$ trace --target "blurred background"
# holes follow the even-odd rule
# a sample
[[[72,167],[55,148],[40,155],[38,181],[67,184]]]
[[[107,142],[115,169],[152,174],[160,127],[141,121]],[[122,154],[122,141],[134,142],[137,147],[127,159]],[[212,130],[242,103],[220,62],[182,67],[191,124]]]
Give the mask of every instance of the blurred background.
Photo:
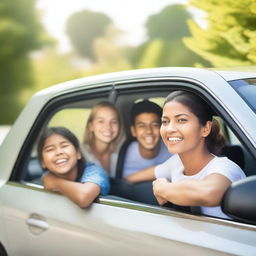
[[[256,57],[256,0],[131,0],[127,1],[113,0],[95,0],[91,1],[81,0],[0,0],[0,135],[7,132],[30,97],[37,91],[55,84],[74,79],[102,73],[134,69],[170,66],[184,66],[214,68],[236,68],[255,71]]]

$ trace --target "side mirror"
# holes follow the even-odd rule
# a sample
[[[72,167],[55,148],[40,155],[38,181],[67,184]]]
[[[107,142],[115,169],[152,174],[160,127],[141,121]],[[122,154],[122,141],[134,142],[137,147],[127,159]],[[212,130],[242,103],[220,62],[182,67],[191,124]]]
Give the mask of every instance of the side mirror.
[[[225,193],[223,197],[221,205],[223,212],[235,220],[237,220],[252,224],[256,224],[256,176],[250,176],[250,177],[240,180],[231,184],[231,185]]]

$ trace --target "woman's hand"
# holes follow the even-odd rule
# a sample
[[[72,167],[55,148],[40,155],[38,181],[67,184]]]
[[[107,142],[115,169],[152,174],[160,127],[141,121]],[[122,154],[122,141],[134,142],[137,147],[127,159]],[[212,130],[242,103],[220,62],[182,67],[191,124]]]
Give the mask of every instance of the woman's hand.
[[[162,197],[161,197],[160,193],[161,195],[161,190],[163,186],[164,186],[168,183],[169,183],[167,179],[163,178],[160,178],[153,181],[153,192],[159,204],[162,205],[168,202],[167,200]]]
[[[164,178],[158,179],[153,182],[153,192],[159,203],[162,204],[167,201],[178,205],[185,206],[215,206],[220,205],[223,195],[231,183],[231,181],[227,178],[221,174],[216,173],[212,173],[207,176],[202,180],[188,179],[176,182],[169,182]]]

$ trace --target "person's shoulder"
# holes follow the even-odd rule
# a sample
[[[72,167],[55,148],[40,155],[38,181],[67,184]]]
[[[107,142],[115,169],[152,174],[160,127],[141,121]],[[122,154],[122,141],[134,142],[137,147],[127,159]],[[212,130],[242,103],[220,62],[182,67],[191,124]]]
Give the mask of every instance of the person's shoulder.
[[[96,184],[100,187],[101,191],[101,195],[107,195],[110,189],[109,179],[108,175],[104,169],[100,166],[99,166],[92,162],[87,162],[85,167],[84,174],[81,179],[81,181],[82,183],[87,182],[91,182]]]
[[[240,179],[245,177],[245,175],[242,169],[234,162],[228,158],[224,156],[215,156],[210,163],[209,168],[210,169],[211,169],[224,175],[232,180],[232,181]]]
[[[240,167],[234,162],[225,156],[214,156],[214,157],[211,162],[212,165],[221,165],[227,167],[231,167],[240,169]]]
[[[87,161],[85,167],[85,168],[96,167],[100,167],[98,165],[90,161]]]
[[[133,142],[132,140],[128,146],[128,148],[135,148],[139,147],[139,144],[137,140],[133,140]]]
[[[133,140],[135,141],[131,141],[127,147],[126,154],[130,154],[129,153],[133,155],[136,154],[136,153],[139,149],[139,144],[137,140]]]
[[[92,162],[88,161],[86,164],[85,168],[85,172],[88,174],[91,173],[89,174],[94,173],[104,173],[104,174],[106,173],[104,169],[100,166]]]
[[[178,154],[173,154],[172,156],[171,154],[167,161],[177,162],[181,162],[181,160]]]

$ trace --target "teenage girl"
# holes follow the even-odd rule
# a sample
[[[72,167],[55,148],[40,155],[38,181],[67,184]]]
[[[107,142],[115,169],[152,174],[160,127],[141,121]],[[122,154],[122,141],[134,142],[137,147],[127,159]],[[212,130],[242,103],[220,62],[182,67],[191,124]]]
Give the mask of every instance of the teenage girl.
[[[115,177],[115,172],[117,160],[119,145],[120,147],[121,129],[121,120],[119,112],[113,104],[109,102],[101,102],[94,106],[88,119],[86,127],[84,139],[82,147],[83,152],[87,160],[95,163],[103,167],[110,176],[111,177]]]

